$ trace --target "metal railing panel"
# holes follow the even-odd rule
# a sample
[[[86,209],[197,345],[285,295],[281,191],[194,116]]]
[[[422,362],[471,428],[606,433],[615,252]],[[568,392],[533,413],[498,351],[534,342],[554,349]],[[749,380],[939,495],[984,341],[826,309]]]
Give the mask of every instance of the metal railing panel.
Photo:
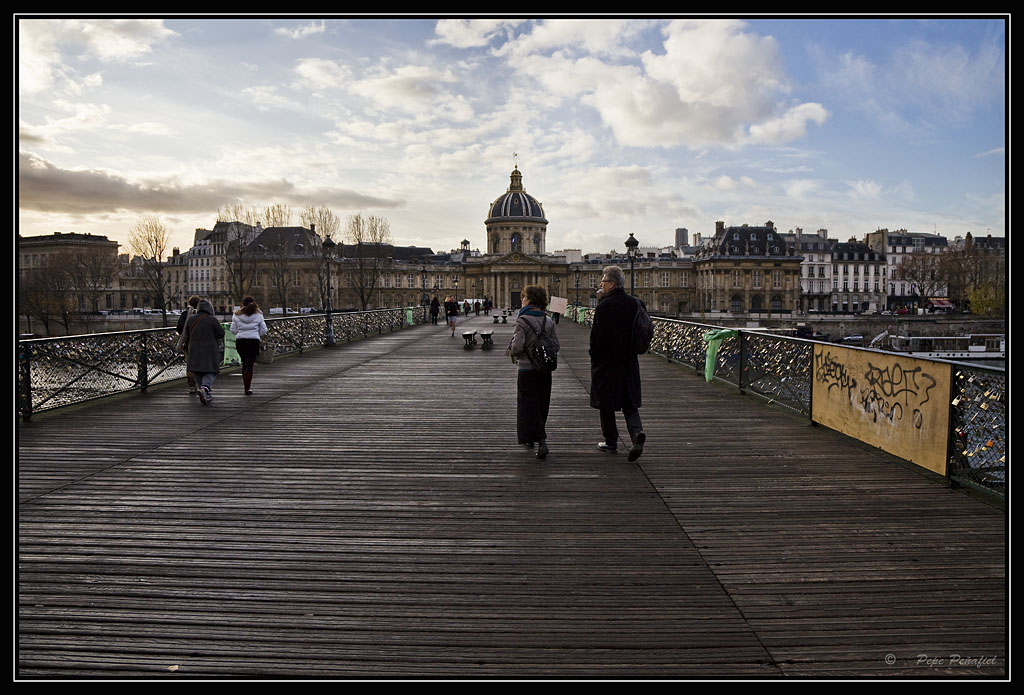
[[[26,340],[18,342],[17,386],[19,415],[28,419],[32,414],[134,390],[144,390],[151,385],[184,378],[186,374],[184,355],[176,350],[178,332],[171,327],[153,329]],[[416,325],[427,323],[427,310],[423,306],[411,309],[406,308],[332,314],[336,342],[345,342],[400,329],[408,325],[410,315]],[[326,330],[326,314],[312,314],[267,319],[268,331],[266,338],[277,357],[324,345]]]
[[[1006,441],[1008,436],[1006,413],[1008,402],[1008,381],[1004,370],[961,364],[956,364],[953,369],[950,435],[949,477],[956,482],[996,493],[1005,497],[1008,467]]]

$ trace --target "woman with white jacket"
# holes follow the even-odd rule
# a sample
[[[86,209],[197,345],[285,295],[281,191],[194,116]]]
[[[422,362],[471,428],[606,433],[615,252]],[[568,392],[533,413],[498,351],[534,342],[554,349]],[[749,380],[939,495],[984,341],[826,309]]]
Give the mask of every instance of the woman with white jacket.
[[[233,316],[230,331],[236,336],[236,348],[242,360],[244,389],[246,395],[252,395],[251,387],[254,365],[260,350],[260,339],[267,334],[268,330],[263,315],[253,297],[247,296],[242,299],[242,306]]]

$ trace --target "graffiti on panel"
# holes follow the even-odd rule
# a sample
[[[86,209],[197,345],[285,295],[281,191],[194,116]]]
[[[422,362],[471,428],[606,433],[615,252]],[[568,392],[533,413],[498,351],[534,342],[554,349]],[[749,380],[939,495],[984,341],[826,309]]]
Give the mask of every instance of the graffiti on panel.
[[[937,471],[944,471],[945,447],[949,405],[941,395],[949,391],[949,366],[942,363],[875,351],[855,350],[839,346],[822,346],[815,349],[812,417],[815,421]]]
[[[881,417],[892,423],[903,419],[904,415],[909,412],[913,426],[917,429],[922,429],[923,423],[922,406],[929,402],[931,392],[937,383],[935,378],[921,367],[907,368],[897,362],[890,366],[880,367],[869,362],[864,377],[866,386],[859,392],[859,401],[865,412],[871,414],[875,422]]]
[[[815,353],[815,381],[826,385],[830,393],[835,389],[849,393],[857,386],[856,379],[852,376],[844,363],[832,355],[831,350],[828,353]]]

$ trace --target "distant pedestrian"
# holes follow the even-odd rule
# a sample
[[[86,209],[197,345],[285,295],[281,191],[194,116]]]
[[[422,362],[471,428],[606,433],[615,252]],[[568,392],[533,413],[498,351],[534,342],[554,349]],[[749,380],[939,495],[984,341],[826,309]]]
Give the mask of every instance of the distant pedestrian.
[[[475,315],[479,317],[481,309],[481,304],[479,300],[475,300],[474,305]]]
[[[188,298],[185,309],[179,316],[176,329],[179,335],[178,346],[179,350],[184,352],[186,367],[187,367],[188,354],[187,345],[184,339],[184,330],[188,319],[195,315],[197,307],[201,299],[198,295],[193,295]],[[196,395],[198,392],[198,385],[194,374],[186,369],[186,375],[190,395]]]
[[[224,328],[216,318],[213,306],[206,299],[198,303],[196,314],[187,321],[185,329],[188,352],[187,364],[189,371],[194,372],[199,385],[199,398],[204,406],[212,400],[212,386],[223,360],[223,350]]]
[[[454,336],[459,310],[458,304],[450,295],[446,300],[445,304],[446,320],[448,325],[451,330],[451,335]]]
[[[598,444],[599,450],[613,453],[617,451],[619,435],[614,412],[622,410],[632,443],[628,458],[632,462],[641,456],[646,438],[638,411],[641,405],[641,383],[638,359],[632,344],[632,329],[639,303],[624,291],[625,273],[617,266],[607,266],[602,273],[600,302],[596,306],[590,338],[591,374],[591,406],[599,410],[603,441]]]
[[[242,301],[242,305],[233,315],[230,330],[236,337],[236,348],[242,360],[244,393],[252,396],[251,386],[255,361],[259,355],[261,338],[269,332],[262,312],[252,296],[245,296]]]
[[[471,308],[469,303],[467,298],[467,300],[464,300],[463,306],[463,310],[466,317],[468,317]]]
[[[489,297],[485,297],[483,305],[485,316],[489,316],[489,312],[492,306],[492,303]]]
[[[531,448],[537,443],[536,459],[545,459],[549,451],[547,444],[546,423],[549,411],[552,381],[552,371],[542,365],[533,364],[530,358],[533,346],[537,343],[540,333],[545,333],[554,343],[557,350],[558,342],[554,324],[545,313],[544,308],[547,304],[546,290],[538,285],[530,285],[523,289],[521,301],[522,307],[517,317],[509,350],[512,360],[518,364],[517,391],[517,431],[518,443]]]
[[[430,305],[430,309],[431,325],[438,325],[438,317],[440,309],[440,303],[438,299],[437,295],[434,295],[431,301]]]

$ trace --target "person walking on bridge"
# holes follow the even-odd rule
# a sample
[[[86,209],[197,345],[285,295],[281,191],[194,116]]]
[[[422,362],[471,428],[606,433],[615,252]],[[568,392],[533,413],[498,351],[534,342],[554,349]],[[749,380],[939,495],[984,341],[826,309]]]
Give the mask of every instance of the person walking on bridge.
[[[438,299],[437,295],[434,295],[430,303],[430,319],[432,325],[437,325],[438,321],[438,317],[440,310],[440,303]]]
[[[185,331],[188,354],[187,363],[188,370],[194,372],[199,385],[199,398],[203,405],[207,405],[212,399],[212,386],[223,360],[223,350],[224,328],[217,319],[212,304],[205,299],[198,304],[196,314],[187,321]]]
[[[176,329],[179,335],[178,346],[179,351],[184,353],[186,367],[188,362],[188,352],[184,334],[185,329],[188,319],[195,315],[197,307],[201,300],[198,295],[193,295],[188,298],[186,306],[186,310],[181,313],[178,319]],[[186,371],[187,381],[190,395],[198,395],[198,387],[195,375],[190,371]]]
[[[615,411],[622,411],[632,443],[628,456],[630,462],[636,461],[642,454],[646,438],[638,410],[641,405],[641,382],[638,358],[633,349],[632,328],[640,304],[624,291],[625,275],[619,266],[607,266],[602,274],[600,299],[596,307],[590,336],[591,376],[590,406],[599,410],[601,427],[605,439],[597,445],[599,450],[611,453],[617,452],[619,434],[616,424]]]
[[[459,305],[450,295],[446,300],[445,304],[446,320],[448,325],[451,330],[451,335],[454,336],[455,332],[456,324],[459,313]]]
[[[260,351],[260,339],[268,333],[268,328],[263,315],[258,305],[252,296],[245,296],[242,301],[242,306],[233,315],[230,330],[236,337],[236,345],[238,353],[242,359],[244,391],[246,395],[252,395],[251,386],[255,363]]]
[[[516,319],[509,351],[512,360],[518,364],[517,395],[517,428],[518,442],[531,448],[537,443],[536,458],[544,460],[549,452],[546,433],[546,422],[549,412],[552,383],[552,370],[542,365],[533,363],[530,357],[541,333],[545,333],[553,341],[556,352],[559,345],[554,323],[547,316],[544,309],[548,304],[546,289],[538,285],[529,285],[521,292],[522,307]]]

